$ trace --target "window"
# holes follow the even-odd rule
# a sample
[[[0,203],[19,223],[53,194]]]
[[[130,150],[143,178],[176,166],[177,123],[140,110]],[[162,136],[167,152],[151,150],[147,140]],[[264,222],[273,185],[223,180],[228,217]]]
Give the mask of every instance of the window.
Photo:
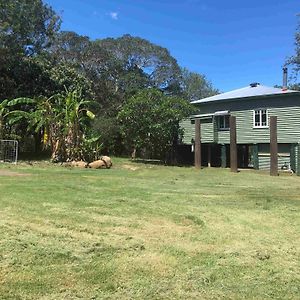
[[[256,109],[258,110],[254,110],[253,115],[253,122],[254,128],[264,128],[268,127],[268,116],[267,109]]]
[[[223,116],[218,116],[218,129],[221,130],[228,130],[230,126],[229,125],[229,115],[221,115]]]

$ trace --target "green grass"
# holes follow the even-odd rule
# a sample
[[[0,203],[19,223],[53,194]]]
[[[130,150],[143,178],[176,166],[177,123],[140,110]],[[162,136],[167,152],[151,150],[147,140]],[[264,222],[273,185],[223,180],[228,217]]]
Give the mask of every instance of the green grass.
[[[182,168],[133,163],[127,160],[114,158],[114,168],[108,170],[72,169],[43,163],[28,165],[24,163],[17,166],[1,165],[0,174],[9,171],[17,172],[19,176],[0,176],[0,299],[228,299],[300,299],[300,177],[285,175],[273,178],[264,173],[246,170],[235,175],[226,169],[205,169],[197,172],[194,168]]]

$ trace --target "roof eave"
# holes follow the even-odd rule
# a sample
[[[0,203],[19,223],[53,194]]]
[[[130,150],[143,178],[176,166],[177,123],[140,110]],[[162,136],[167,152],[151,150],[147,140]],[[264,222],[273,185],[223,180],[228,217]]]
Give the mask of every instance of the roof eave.
[[[288,92],[280,94],[259,95],[245,97],[233,98],[227,98],[223,99],[211,100],[206,101],[203,99],[193,101],[191,104],[202,104],[218,102],[228,102],[235,101],[243,99],[247,99],[256,98],[254,99],[261,98],[268,98],[276,96],[280,97],[284,97],[288,95],[291,96],[299,96],[300,94],[300,92],[296,91],[292,91],[294,92]],[[203,100],[205,101],[202,101]]]

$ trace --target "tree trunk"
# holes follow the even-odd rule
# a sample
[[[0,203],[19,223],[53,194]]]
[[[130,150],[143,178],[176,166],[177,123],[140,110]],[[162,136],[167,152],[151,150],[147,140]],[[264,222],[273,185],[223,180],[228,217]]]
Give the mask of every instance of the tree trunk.
[[[133,152],[131,154],[131,158],[133,161],[136,157],[136,147],[134,146],[133,148]]]
[[[57,159],[57,155],[59,147],[59,140],[57,140],[52,148],[52,152],[51,159],[52,161],[56,161]]]

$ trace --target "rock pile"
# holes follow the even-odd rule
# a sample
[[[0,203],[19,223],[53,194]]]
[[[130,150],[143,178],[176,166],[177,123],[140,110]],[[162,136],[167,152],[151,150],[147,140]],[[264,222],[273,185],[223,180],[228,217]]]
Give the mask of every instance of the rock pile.
[[[87,163],[83,161],[73,161],[67,164],[70,166],[73,167],[85,168],[100,169],[108,169],[112,167],[112,162],[110,157],[106,156],[102,156],[99,160],[94,161],[90,163]]]

